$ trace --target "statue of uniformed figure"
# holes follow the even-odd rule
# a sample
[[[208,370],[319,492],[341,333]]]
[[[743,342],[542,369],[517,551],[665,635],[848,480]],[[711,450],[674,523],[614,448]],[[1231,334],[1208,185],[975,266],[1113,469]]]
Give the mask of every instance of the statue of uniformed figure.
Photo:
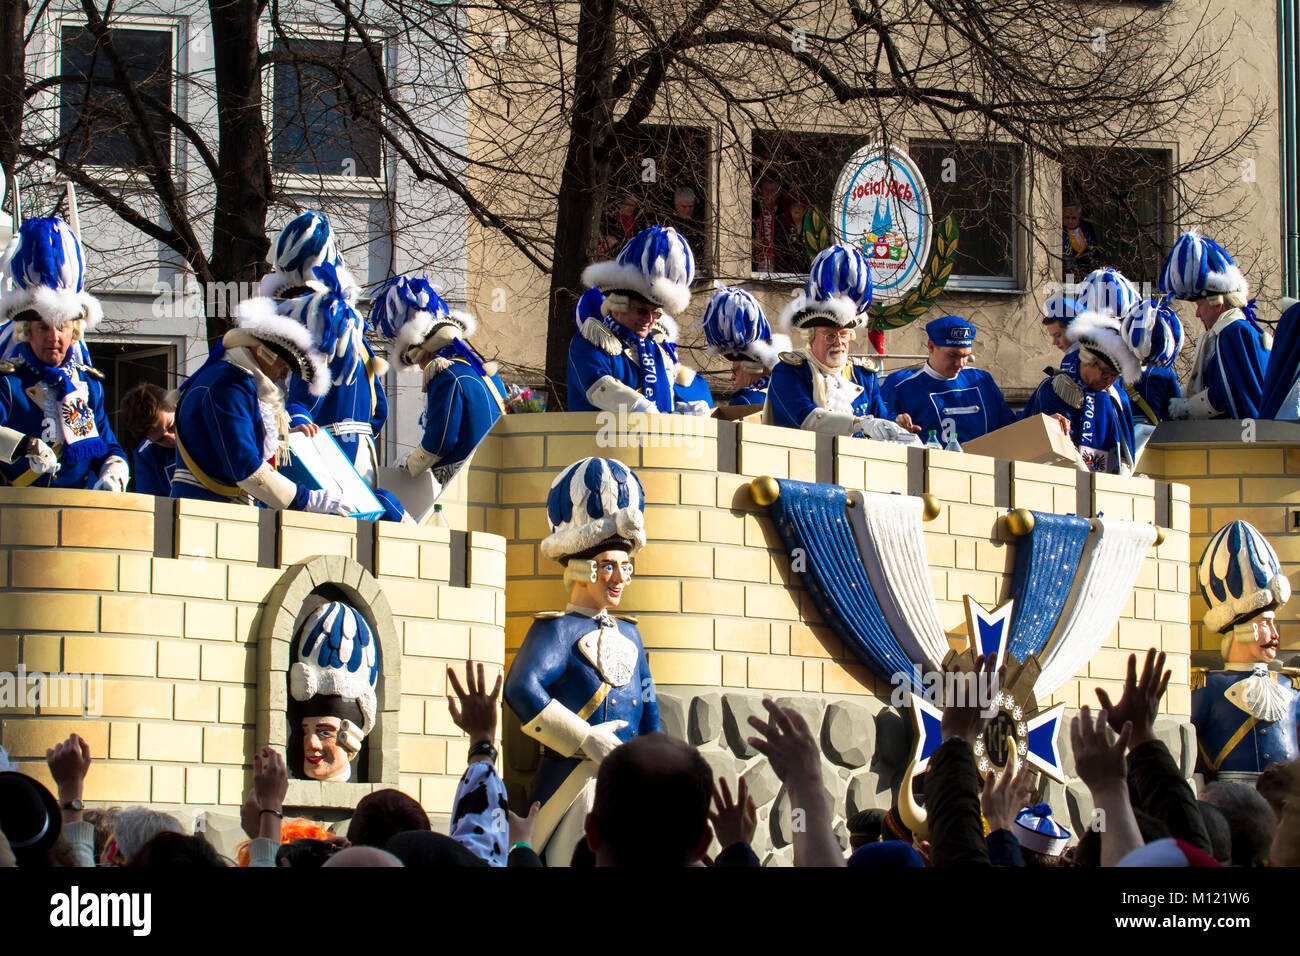
[[[1198,743],[1197,770],[1211,779],[1252,784],[1268,764],[1297,759],[1297,705],[1300,700],[1291,677],[1270,672],[1267,665],[1277,657],[1279,641],[1274,612],[1289,600],[1291,589],[1273,549],[1257,530],[1244,521],[1234,521],[1220,529],[1212,538],[1200,562],[1199,583],[1208,608],[1203,620],[1207,628],[1222,635],[1220,647],[1224,669],[1193,675],[1191,719],[1196,728]]]
[[[309,615],[300,629],[295,649],[295,661],[289,671],[290,695],[299,704],[291,713],[297,717],[302,747],[302,778],[345,783],[351,779],[353,766],[365,738],[374,727],[377,702],[375,689],[380,665],[378,644],[372,628],[361,614],[350,605],[335,601],[321,605]]]
[[[521,722],[524,732],[545,746],[529,799],[543,803],[533,837],[549,865],[567,865],[583,831],[583,823],[593,801],[597,766],[620,743],[660,729],[657,697],[635,621],[610,615],[619,605],[632,574],[631,558],[645,545],[642,483],[629,468],[617,460],[592,457],[571,464],[553,482],[546,505],[552,532],[541,544],[543,555],[564,565],[569,601],[565,611],[538,615],[515,658],[505,682],[504,698]]]

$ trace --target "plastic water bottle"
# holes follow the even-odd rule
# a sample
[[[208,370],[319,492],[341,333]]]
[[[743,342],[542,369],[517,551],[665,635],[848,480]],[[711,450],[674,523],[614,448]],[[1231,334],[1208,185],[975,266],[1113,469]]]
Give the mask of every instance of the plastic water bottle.
[[[956,437],[954,432],[944,446],[945,450],[957,452],[962,452],[962,448]]]
[[[435,504],[434,509],[433,526],[445,528],[449,527],[441,504]]]
[[[930,429],[927,434],[925,446],[929,448],[942,449],[942,446],[938,439],[936,429]]]

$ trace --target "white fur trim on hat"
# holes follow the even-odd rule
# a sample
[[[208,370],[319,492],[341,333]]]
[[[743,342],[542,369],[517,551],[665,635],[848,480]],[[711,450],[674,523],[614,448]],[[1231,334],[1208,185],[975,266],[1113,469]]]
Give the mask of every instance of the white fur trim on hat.
[[[780,353],[793,350],[793,343],[789,336],[781,333],[773,333],[770,341],[757,340],[749,344],[743,351],[766,369],[773,369],[779,360]]]
[[[670,343],[676,344],[679,338],[680,332],[679,326],[673,317],[662,312],[652,327],[652,335],[657,335]]]
[[[86,332],[92,329],[102,318],[102,307],[96,298],[85,291],[57,290],[44,286],[34,286],[26,289],[16,288],[0,294],[0,321],[11,319],[19,313],[28,310],[35,311],[47,325],[60,329],[72,322],[84,320]]]
[[[436,354],[457,338],[466,340],[474,335],[477,330],[477,321],[471,314],[454,310],[445,315],[438,315],[425,311],[417,311],[412,313],[399,329],[395,338],[393,356],[402,370],[417,368],[420,360],[427,355]]]
[[[868,316],[857,312],[857,304],[846,296],[834,296],[826,300],[810,299],[802,292],[782,309],[778,319],[779,326],[784,330],[809,328],[808,323],[818,318],[829,318],[838,328],[857,328],[866,324]]]
[[[1102,354],[1112,361],[1127,384],[1135,385],[1141,377],[1141,365],[1138,357],[1124,340],[1118,320],[1111,316],[1085,310],[1075,317],[1067,329],[1067,337],[1081,346]]]
[[[238,305],[236,311],[237,325],[223,336],[223,342],[228,348],[248,345],[248,338],[277,345],[297,355],[304,369],[296,370],[305,381],[308,377],[301,371],[309,371],[311,375],[308,384],[311,394],[318,397],[327,393],[331,383],[325,359],[315,347],[311,333],[304,325],[278,312],[273,301],[264,297],[246,299]]]
[[[655,277],[649,280],[637,266],[619,264],[616,260],[589,265],[582,273],[583,286],[595,287],[606,293],[612,290],[631,290],[669,313],[678,314],[686,311],[690,304],[691,293],[690,288],[665,277]]]
[[[643,512],[634,508],[627,508],[583,524],[562,527],[541,541],[541,550],[544,557],[559,561],[584,551],[614,537],[624,538],[633,544],[628,554],[635,555],[646,543]]]

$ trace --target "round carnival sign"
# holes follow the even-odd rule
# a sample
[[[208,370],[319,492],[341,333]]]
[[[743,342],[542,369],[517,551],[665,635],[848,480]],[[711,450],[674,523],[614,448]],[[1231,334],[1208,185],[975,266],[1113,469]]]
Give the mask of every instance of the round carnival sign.
[[[834,193],[833,224],[838,241],[858,247],[869,262],[875,295],[884,298],[900,298],[920,281],[929,251],[933,230],[932,212],[928,190],[918,168],[909,156],[896,148],[874,143],[855,152],[841,171]]]

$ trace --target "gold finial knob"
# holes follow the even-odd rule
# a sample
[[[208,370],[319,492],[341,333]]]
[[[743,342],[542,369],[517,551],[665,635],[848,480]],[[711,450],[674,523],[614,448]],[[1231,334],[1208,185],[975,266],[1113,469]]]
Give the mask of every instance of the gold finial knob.
[[[780,493],[780,486],[778,481],[770,476],[762,476],[751,481],[750,486],[751,495],[756,504],[763,507],[769,506],[776,501]]]
[[[923,493],[918,496],[921,500],[923,504],[923,519],[926,521],[932,521],[939,515],[941,508],[940,502],[936,495],[928,493]]]
[[[1163,526],[1155,525],[1156,531],[1155,546],[1158,547],[1162,545],[1167,536],[1166,530]]]
[[[1010,512],[1007,516],[1007,527],[1015,537],[1022,537],[1031,533],[1035,524],[1035,518],[1032,512],[1023,508],[1018,508]]]

